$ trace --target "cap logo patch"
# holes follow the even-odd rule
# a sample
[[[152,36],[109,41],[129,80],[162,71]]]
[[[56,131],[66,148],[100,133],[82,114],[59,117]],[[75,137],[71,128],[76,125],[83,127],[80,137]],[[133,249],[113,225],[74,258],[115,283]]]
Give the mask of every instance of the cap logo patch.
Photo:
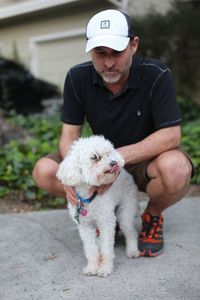
[[[103,29],[109,29],[110,27],[110,21],[108,20],[103,20],[102,22],[101,20],[100,28]]]

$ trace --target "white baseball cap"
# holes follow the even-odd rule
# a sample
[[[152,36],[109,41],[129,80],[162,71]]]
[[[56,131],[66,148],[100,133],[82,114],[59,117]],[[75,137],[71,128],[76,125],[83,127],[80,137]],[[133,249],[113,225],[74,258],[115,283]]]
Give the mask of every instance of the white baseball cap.
[[[93,48],[102,46],[107,47],[113,49],[117,51],[123,51],[127,46],[131,37],[132,38],[134,37],[133,24],[131,18],[126,14],[122,12],[117,10],[110,9],[108,10],[102,11],[93,16],[89,21],[87,25],[86,32],[87,41],[86,48],[86,53],[93,49]]]

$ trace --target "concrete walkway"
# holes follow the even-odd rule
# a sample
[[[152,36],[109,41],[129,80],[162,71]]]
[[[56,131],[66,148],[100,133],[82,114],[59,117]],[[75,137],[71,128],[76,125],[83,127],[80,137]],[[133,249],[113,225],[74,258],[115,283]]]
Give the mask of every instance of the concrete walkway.
[[[176,205],[167,210],[164,214],[165,252],[157,258],[147,258],[127,259],[124,253],[124,242],[122,237],[118,237],[115,248],[116,256],[114,273],[107,278],[89,277],[82,275],[82,269],[85,264],[85,260],[80,239],[75,225],[71,220],[66,210],[61,210],[20,214],[10,214],[0,215],[0,300],[58,300],[62,299],[77,300],[88,300],[119,299],[123,300],[166,299],[171,300],[175,299],[196,300],[200,298],[200,197],[193,197],[184,199]]]

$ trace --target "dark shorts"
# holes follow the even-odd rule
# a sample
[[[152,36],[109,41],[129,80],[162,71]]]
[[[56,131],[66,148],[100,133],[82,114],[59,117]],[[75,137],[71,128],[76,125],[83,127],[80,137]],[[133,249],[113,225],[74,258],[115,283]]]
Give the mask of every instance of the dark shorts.
[[[56,153],[51,153],[45,156],[46,157],[51,159],[55,161],[59,164],[61,163],[62,159],[59,153],[60,152],[54,152]]]
[[[131,165],[129,165],[125,166],[125,169],[133,176],[134,180],[140,191],[141,191],[145,192],[146,190],[147,185],[150,181],[151,180],[148,176],[147,174],[147,170],[148,166],[153,159],[151,159]],[[179,151],[183,153],[188,159],[191,164],[192,168],[191,178],[192,177],[194,176],[194,166],[190,157],[186,152],[180,149],[176,149],[176,151]]]
[[[125,166],[125,169],[133,176],[134,180],[140,191],[141,191],[145,192],[147,184],[149,183],[151,179],[149,178],[147,174],[147,170],[148,166],[153,159],[150,159],[148,160],[134,164]],[[45,156],[55,161],[59,164],[62,160],[62,159],[59,153],[57,151],[56,153],[52,153]],[[194,166],[191,159],[188,154],[184,151],[180,149],[176,149],[176,151],[180,151],[181,152],[187,157],[191,164],[192,168],[192,172],[191,176],[195,175],[194,174]]]

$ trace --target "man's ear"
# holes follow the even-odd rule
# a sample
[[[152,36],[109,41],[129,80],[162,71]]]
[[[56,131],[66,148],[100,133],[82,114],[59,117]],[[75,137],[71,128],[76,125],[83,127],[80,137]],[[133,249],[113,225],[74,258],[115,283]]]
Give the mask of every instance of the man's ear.
[[[132,55],[136,55],[134,54],[136,53],[139,46],[139,38],[140,37],[136,36],[131,40],[130,44],[131,42],[131,47]]]

